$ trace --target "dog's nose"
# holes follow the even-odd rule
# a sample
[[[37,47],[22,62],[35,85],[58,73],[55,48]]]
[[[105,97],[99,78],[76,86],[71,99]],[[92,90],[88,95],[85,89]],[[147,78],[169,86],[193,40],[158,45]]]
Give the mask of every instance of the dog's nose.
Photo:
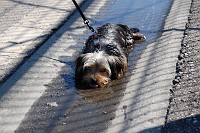
[[[96,78],[91,78],[91,82],[94,83],[98,82],[97,81]]]
[[[91,78],[91,81],[89,85],[91,88],[98,88],[100,86],[97,84],[97,80],[95,78]]]
[[[107,85],[109,81],[110,80],[106,78],[105,80],[104,78],[104,83],[102,84]]]

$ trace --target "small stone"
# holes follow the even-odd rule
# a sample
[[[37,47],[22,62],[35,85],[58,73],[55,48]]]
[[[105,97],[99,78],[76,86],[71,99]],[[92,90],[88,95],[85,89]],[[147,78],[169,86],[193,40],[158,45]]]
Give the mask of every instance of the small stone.
[[[195,67],[191,66],[190,69],[195,69]]]
[[[178,74],[175,76],[180,77],[182,76],[182,73],[178,72],[180,73],[176,73]]]
[[[189,72],[195,72],[195,69],[190,69]]]
[[[194,64],[189,64],[190,67],[194,67]]]
[[[181,77],[182,76],[178,73],[175,77],[175,79],[178,79],[178,81]]]
[[[184,60],[182,59],[183,60],[178,60],[178,63],[181,65],[182,64]]]
[[[127,109],[127,106],[125,105],[124,104],[123,109]]]
[[[184,54],[185,52],[186,54],[186,50],[185,49],[181,49],[180,52]]]
[[[180,89],[180,85],[178,84],[177,83],[176,89]]]
[[[46,104],[48,105],[47,106],[53,107],[57,107],[59,105],[55,102],[50,102]]]
[[[192,80],[194,78],[192,77],[188,77],[189,80]]]
[[[170,91],[173,95],[174,93],[174,92],[171,88]]]
[[[107,114],[107,112],[105,111],[103,111],[103,114]]]
[[[189,57],[189,54],[188,53],[184,53],[184,57],[187,57],[185,58]]]
[[[185,47],[188,45],[185,43],[183,43],[182,46]]]
[[[183,54],[179,54],[178,59],[181,60],[183,59],[184,55]]]
[[[111,118],[109,119],[112,120],[115,118],[113,117]]]
[[[147,120],[151,123],[154,123],[154,120],[152,119]]]
[[[186,32],[183,34],[186,36],[189,34]]]
[[[182,71],[181,71],[178,72],[182,77],[183,73]]]
[[[188,61],[189,64],[194,64],[194,62],[192,61]]]
[[[174,79],[173,82],[174,85],[180,82],[178,79]]]

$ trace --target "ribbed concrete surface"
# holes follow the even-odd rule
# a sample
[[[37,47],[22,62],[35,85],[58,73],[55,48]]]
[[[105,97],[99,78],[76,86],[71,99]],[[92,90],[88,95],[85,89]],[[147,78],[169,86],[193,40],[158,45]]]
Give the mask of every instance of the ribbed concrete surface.
[[[67,52],[63,50],[67,47],[63,44],[62,48],[55,52],[56,57],[52,56],[44,55],[47,50],[54,44],[55,37],[52,37],[49,41],[44,44],[40,50],[36,53],[24,64],[7,80],[0,87],[1,92],[0,96],[1,98],[0,105],[0,133],[9,133],[14,132],[21,122],[25,115],[31,107],[35,100],[39,98],[44,92],[46,88],[45,84],[49,83],[52,79],[52,78],[56,76],[60,66],[63,66],[65,64],[50,59],[55,58],[60,54],[67,53]],[[15,22],[9,25],[5,31],[1,29],[3,31],[0,35],[1,40],[0,49],[0,54],[1,70],[0,68],[1,79],[10,72],[10,70],[17,65],[22,61],[24,56],[27,56],[31,53],[26,53],[27,51],[32,50],[38,45],[38,40],[39,42],[43,39],[51,32],[52,28],[57,27],[59,23],[69,15],[74,8],[72,4],[71,0],[49,0],[44,2],[32,1],[32,3],[29,1],[26,2],[10,1],[2,5],[12,2],[17,3],[17,7],[22,8],[27,6],[31,8],[29,12],[24,13],[20,20],[10,20]],[[20,14],[18,8],[10,7],[11,12],[19,12],[16,14]],[[77,2],[81,2],[83,0],[78,0]],[[6,16],[10,19],[9,14]],[[65,27],[64,31],[67,30]],[[5,2],[1,1],[0,3]],[[22,79],[19,81],[17,80]]]
[[[74,84],[68,84],[68,78],[64,83],[68,86],[63,89],[59,84],[63,83],[59,78],[61,69],[69,75],[73,75],[73,61],[74,54],[83,47],[82,42],[87,38],[89,33],[85,31],[81,18],[77,19],[79,15],[75,14],[75,18],[71,19],[36,52],[8,81],[3,84],[0,88],[4,94],[0,102],[0,130],[3,132],[11,132],[16,131],[21,133],[26,131],[39,132],[67,132],[65,131],[74,132],[93,132],[98,132],[104,130],[101,125],[105,123],[109,123],[107,133],[114,132],[160,132],[161,127],[164,123],[169,99],[169,93],[175,73],[175,67],[186,22],[191,0],[175,0],[172,8],[167,20],[161,37],[154,42],[143,46],[141,55],[137,53],[137,47],[130,56],[129,70],[125,82],[126,87],[121,86],[121,81],[114,82],[111,90],[100,91],[100,93],[96,92],[92,93],[88,96],[83,92],[79,92],[74,88]],[[90,18],[99,11],[106,1],[95,1],[85,14]],[[58,107],[54,108],[50,108],[44,104],[53,100],[57,100]],[[53,95],[48,95],[51,88],[55,88]],[[55,113],[60,113],[62,117],[57,118]],[[53,122],[48,118],[56,118]],[[38,113],[32,113],[31,110],[40,112]],[[38,103],[42,103],[37,109]],[[116,116],[115,114],[116,106],[117,106]],[[154,12],[157,9],[152,8]],[[51,98],[48,99],[46,95]],[[22,120],[24,121],[19,125]],[[114,114],[115,118],[111,114]],[[149,25],[153,27],[154,25]]]
[[[162,127],[165,123],[165,118],[167,113],[167,109],[169,105],[169,91],[172,87],[172,82],[174,78],[175,74],[176,63],[179,52],[188,15],[189,15],[189,11],[191,0],[175,0],[166,21],[161,37],[154,42],[148,45],[141,55],[136,65],[131,74],[131,78],[129,83],[127,84],[127,88],[121,101],[116,113],[116,116],[112,123],[108,129],[107,133],[114,133],[127,132],[131,133],[136,132],[161,132]],[[133,60],[135,56],[130,55],[130,59]]]
[[[41,44],[41,42],[47,39],[48,35],[53,32],[53,29],[58,27],[59,24],[66,19],[66,18],[75,8],[71,0],[47,0],[43,1],[31,0],[24,1],[6,0],[0,0],[0,6],[1,10],[0,11],[0,53],[0,83],[18,67],[22,61],[34,51],[36,47]],[[77,0],[78,3],[80,3],[84,0]]]

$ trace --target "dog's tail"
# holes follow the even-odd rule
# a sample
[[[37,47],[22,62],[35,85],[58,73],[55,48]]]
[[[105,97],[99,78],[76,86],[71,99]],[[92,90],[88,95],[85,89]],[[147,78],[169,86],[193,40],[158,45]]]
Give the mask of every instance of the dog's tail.
[[[134,33],[138,33],[140,31],[139,28],[130,28],[130,31]]]

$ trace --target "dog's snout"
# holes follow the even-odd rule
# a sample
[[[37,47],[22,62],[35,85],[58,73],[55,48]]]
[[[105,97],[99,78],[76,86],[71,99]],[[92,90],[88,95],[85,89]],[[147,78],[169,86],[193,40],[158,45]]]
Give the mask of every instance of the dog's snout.
[[[94,78],[91,78],[91,83],[97,83],[97,82],[96,78],[92,77]]]
[[[92,88],[98,88],[99,86],[97,82],[97,79],[93,77],[93,78],[90,79],[90,84],[88,85]]]
[[[104,84],[103,82],[104,85],[108,84],[109,80],[107,77],[105,80],[104,78]]]

